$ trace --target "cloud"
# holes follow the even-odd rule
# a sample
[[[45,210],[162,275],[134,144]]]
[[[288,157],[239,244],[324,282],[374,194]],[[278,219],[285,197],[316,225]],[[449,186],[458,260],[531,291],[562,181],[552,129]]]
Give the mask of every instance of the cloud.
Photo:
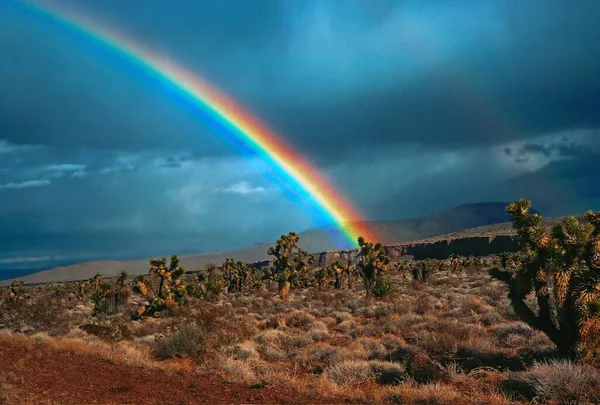
[[[48,180],[44,179],[45,180],[33,180],[16,183],[12,182],[0,185],[0,189],[23,189],[37,187],[47,186],[51,184],[52,183]]]
[[[240,182],[236,183],[229,186],[221,189],[222,192],[227,193],[244,195],[255,194],[262,194],[267,191],[264,187],[260,186],[252,186],[249,182],[245,181]]]
[[[85,177],[86,173],[86,165],[80,164],[70,164],[65,163],[61,164],[52,164],[40,169],[46,172],[49,178],[60,178],[64,177],[79,178]]]
[[[552,134],[543,138],[543,143],[536,143],[526,142],[517,148],[506,147],[504,151],[507,156],[513,156],[516,163],[527,163],[531,157],[540,157],[546,160],[568,158],[592,157],[598,154],[594,149],[597,140],[598,131],[572,131],[569,135],[575,139],[572,139],[564,134]]]

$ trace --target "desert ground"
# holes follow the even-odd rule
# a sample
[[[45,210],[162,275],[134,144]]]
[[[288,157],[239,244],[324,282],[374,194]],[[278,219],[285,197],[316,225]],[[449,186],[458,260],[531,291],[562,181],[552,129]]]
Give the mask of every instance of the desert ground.
[[[464,259],[461,268],[452,270],[447,261],[428,261],[430,275],[424,280],[415,279],[411,271],[416,263],[407,260],[389,266],[388,281],[392,287],[367,299],[358,279],[335,284],[333,278],[305,288],[292,288],[282,300],[277,283],[261,282],[238,292],[215,289],[216,294],[187,294],[185,303],[160,316],[138,316],[143,296],[131,291],[119,308],[101,314],[95,306],[92,290],[83,293],[81,282],[20,288],[21,301],[11,303],[10,289],[3,290],[0,324],[0,351],[3,365],[0,377],[0,404],[82,404],[313,403],[488,404],[588,404],[600,403],[600,372],[592,365],[559,359],[551,342],[543,333],[527,326],[513,313],[504,284],[491,278],[487,271],[499,258],[489,257],[484,260]],[[126,289],[135,290],[135,280],[126,280]],[[183,275],[181,279],[193,283],[197,275]]]

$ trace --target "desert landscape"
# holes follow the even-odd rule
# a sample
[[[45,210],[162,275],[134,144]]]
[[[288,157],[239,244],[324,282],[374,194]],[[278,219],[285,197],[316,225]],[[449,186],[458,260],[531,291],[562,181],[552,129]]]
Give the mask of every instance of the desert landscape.
[[[16,280],[2,290],[0,321],[0,351],[4,366],[0,381],[0,401],[7,404],[79,404],[316,403],[485,404],[600,404],[599,340],[597,280],[599,214],[588,213],[580,224],[575,217],[556,220],[551,234],[539,215],[528,212],[527,200],[508,205],[513,221],[512,235],[519,240],[523,250],[479,257],[453,254],[446,258],[414,260],[411,256],[389,257],[384,247],[361,239],[353,260],[333,262],[324,267],[314,267],[316,257],[297,247],[299,237],[291,231],[267,250],[272,264],[260,270],[228,258],[223,264],[209,264],[196,271],[184,271],[177,257],[150,260],[148,274],[132,277],[125,274],[109,281],[98,275],[86,281],[30,286]],[[545,254],[558,247],[565,258],[575,251],[592,266],[569,274],[562,268],[538,270],[535,281],[547,276],[545,283],[535,282],[518,296],[506,275],[521,277]],[[589,309],[566,305],[574,297],[587,297]],[[550,308],[558,314],[557,329],[552,329],[552,317],[544,314]],[[574,329],[562,317],[568,314],[579,319]],[[519,301],[532,310],[528,318]],[[544,300],[550,296],[552,303],[544,308]]]
[[[600,46],[600,0],[578,0],[575,6],[557,0],[452,1],[426,0],[0,0],[0,405],[389,404],[432,405],[600,405]]]

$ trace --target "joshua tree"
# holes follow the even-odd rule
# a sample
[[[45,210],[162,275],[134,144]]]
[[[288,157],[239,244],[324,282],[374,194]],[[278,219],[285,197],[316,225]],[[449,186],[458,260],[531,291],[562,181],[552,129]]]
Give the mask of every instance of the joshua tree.
[[[334,261],[330,266],[333,275],[335,279],[334,284],[334,288],[338,289],[342,289],[343,287],[343,280],[345,275],[344,270],[344,266],[341,262],[337,261]]]
[[[542,331],[555,343],[560,353],[571,358],[585,357],[600,354],[600,214],[589,211],[585,214],[585,222],[581,223],[574,217],[570,216],[557,223],[549,233],[543,225],[541,215],[529,213],[531,203],[527,200],[519,200],[508,205],[507,210],[511,217],[521,243],[523,254],[520,262],[515,263],[515,267],[494,268],[489,271],[493,277],[506,283],[509,289],[508,295],[515,312],[521,319],[532,327]],[[537,302],[537,309],[530,306],[527,302],[528,296],[533,296]],[[509,265],[509,261],[502,259],[503,264]]]
[[[353,285],[353,278],[355,277],[354,272],[354,266],[352,262],[352,260],[348,259],[346,264],[343,269],[343,271],[347,278],[347,283],[348,289],[352,289]]]
[[[284,301],[290,289],[291,283],[298,279],[298,274],[304,272],[312,261],[306,251],[298,248],[299,237],[293,232],[289,232],[288,236],[283,234],[277,242],[275,247],[270,247],[267,252],[269,256],[273,256],[273,268],[270,277],[274,279],[278,282],[279,296]]]
[[[130,294],[130,291],[126,282],[129,275],[124,271],[120,273],[119,277],[116,281],[105,293],[108,303],[108,312],[113,313],[117,313],[124,305],[126,301]]]
[[[330,266],[326,266],[318,269],[315,273],[315,277],[318,288],[321,289],[328,286],[331,282],[332,276],[332,270]]]
[[[450,262],[450,272],[452,273],[456,273],[461,271],[462,269],[461,257],[456,254],[452,254],[449,256]]]
[[[10,291],[8,299],[9,303],[14,304],[18,304],[24,301],[26,297],[23,281],[19,280],[14,280],[10,286]]]
[[[419,281],[426,281],[429,277],[432,271],[433,263],[429,260],[425,259],[425,260],[418,261],[412,269],[413,279]]]
[[[299,248],[295,254],[295,270],[292,274],[291,280],[290,280],[293,286],[299,288],[307,288],[314,285],[315,280],[314,273],[312,270],[315,261],[313,256],[309,255],[307,251]]]
[[[240,261],[236,262],[230,258],[226,258],[225,263],[220,267],[229,293],[241,292],[245,290],[250,282],[252,275],[252,270]]]
[[[187,291],[186,285],[180,278],[183,274],[185,270],[179,265],[179,258],[172,254],[170,264],[167,268],[167,258],[156,259],[153,256],[150,260],[149,280],[145,281],[138,279],[136,285],[136,291],[140,292],[148,300],[139,307],[137,312],[139,316],[153,316],[158,317],[162,314],[184,304]]]
[[[373,294],[373,290],[377,284],[382,280],[383,273],[387,271],[390,261],[388,256],[387,256],[381,243],[374,244],[370,242],[366,242],[363,237],[359,237],[358,242],[360,249],[360,260],[358,264],[358,272],[362,280],[367,299],[371,298]]]
[[[205,266],[197,275],[197,284],[192,284],[188,285],[188,291],[191,291],[194,296],[203,298],[212,303],[217,302],[221,293],[226,289],[226,282],[221,272],[221,270],[216,264],[210,263]]]
[[[78,283],[77,293],[77,297],[81,299],[82,298],[84,297],[87,290],[87,286],[85,282],[86,281],[82,281]]]

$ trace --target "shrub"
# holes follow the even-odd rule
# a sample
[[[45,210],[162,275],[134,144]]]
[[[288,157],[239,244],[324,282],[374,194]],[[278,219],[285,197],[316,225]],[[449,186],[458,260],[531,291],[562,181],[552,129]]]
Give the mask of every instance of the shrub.
[[[592,367],[574,364],[569,361],[553,361],[546,363],[537,363],[527,371],[520,373],[513,373],[507,380],[502,383],[501,389],[511,396],[528,400],[549,401],[555,401],[561,404],[586,402],[597,398],[600,394],[600,375]]]
[[[390,280],[386,278],[382,278],[377,282],[373,288],[373,295],[376,297],[381,298],[387,296],[391,293],[395,291],[395,286]]]
[[[208,336],[209,331],[206,326],[194,324],[184,326],[171,336],[159,341],[155,350],[155,354],[158,359],[169,359],[175,357],[188,357],[188,356],[200,358],[204,351]]]
[[[412,271],[412,275],[414,280],[423,282],[428,280],[431,273],[431,264],[429,260],[421,260],[413,267]]]
[[[340,385],[345,385],[356,384],[370,380],[374,380],[375,376],[368,361],[360,361],[350,360],[348,361],[343,361],[326,367],[324,371],[329,379]]]

